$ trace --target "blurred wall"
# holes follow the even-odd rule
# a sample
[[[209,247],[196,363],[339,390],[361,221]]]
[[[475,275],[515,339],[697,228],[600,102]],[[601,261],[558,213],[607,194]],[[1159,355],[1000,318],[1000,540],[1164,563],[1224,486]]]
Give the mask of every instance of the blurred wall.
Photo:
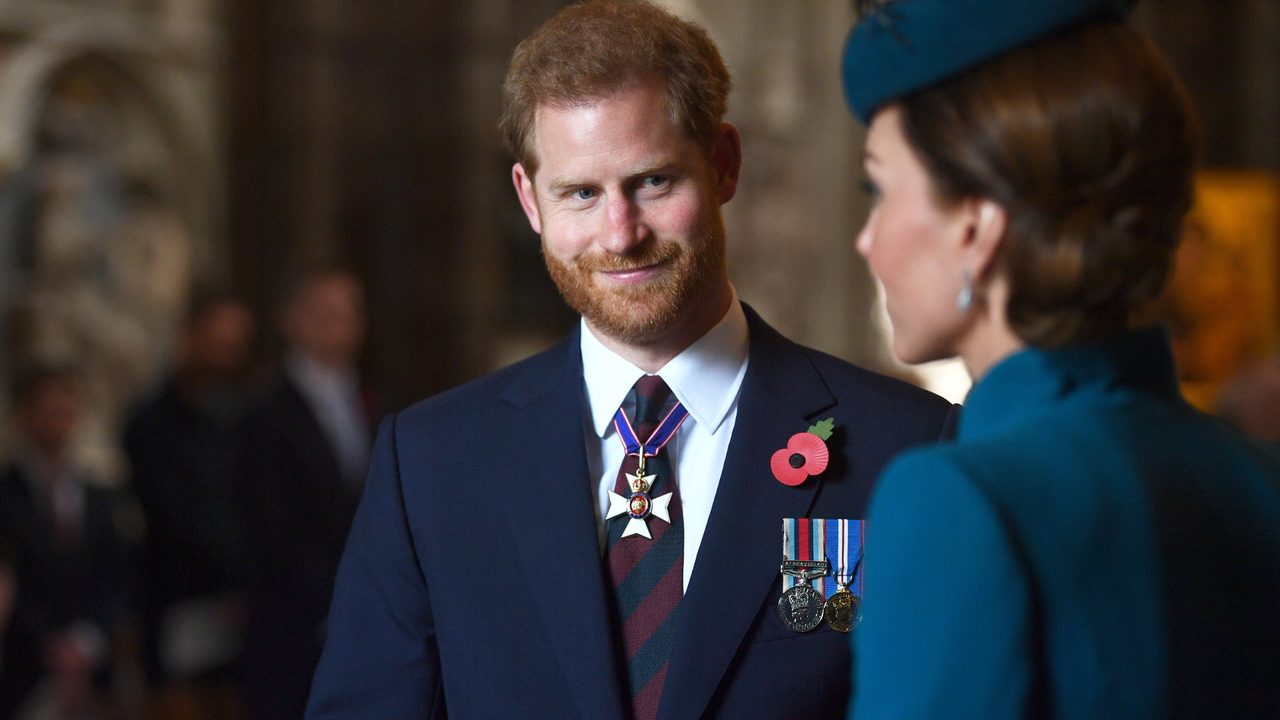
[[[1169,57],[1196,101],[1205,129],[1205,162],[1206,166],[1280,170],[1280,82],[1276,81],[1280,67],[1280,4],[1274,0],[1144,0],[1138,4],[1133,19]]]
[[[155,380],[171,350],[174,324],[193,281],[227,275],[219,78],[221,73],[221,32],[212,0],[80,0],[7,0],[0,5],[0,295],[5,321],[0,332],[2,388],[17,365],[36,360],[76,365],[84,376],[88,414],[78,445],[83,460],[107,483],[121,477],[122,469],[116,445],[121,413],[131,398]],[[0,395],[0,416],[8,408]]]
[[[850,2],[799,0],[666,0],[667,7],[708,27],[736,80],[729,118],[743,135],[744,164],[738,195],[726,207],[731,274],[740,295],[786,336],[877,370],[889,367],[883,330],[875,311],[876,289],[864,261],[853,245],[868,202],[860,190],[862,130],[846,107],[840,77],[839,57],[853,17]]]
[[[558,314],[550,321],[509,312],[508,292],[527,281],[508,279],[508,260],[513,254],[538,263],[537,245],[519,225],[518,208],[507,179],[509,171],[496,129],[501,79],[514,44],[564,3],[557,0],[381,0],[371,3],[330,0],[229,0],[230,210],[232,253],[237,284],[269,315],[283,276],[299,265],[330,262],[352,266],[366,279],[372,323],[365,367],[394,409],[485,372],[507,331],[557,334],[565,324]]]

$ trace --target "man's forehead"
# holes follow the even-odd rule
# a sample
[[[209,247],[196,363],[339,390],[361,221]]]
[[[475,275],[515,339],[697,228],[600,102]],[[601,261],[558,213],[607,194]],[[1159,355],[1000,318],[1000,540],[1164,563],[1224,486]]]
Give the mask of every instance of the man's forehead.
[[[667,100],[660,85],[632,85],[621,90],[579,99],[543,102],[536,107],[528,145],[539,170],[547,159],[546,150],[569,145],[587,145],[609,141],[623,134],[631,134],[638,139],[658,140],[660,136],[673,137],[665,131],[673,131],[676,138],[696,144],[669,110]],[[659,125],[651,124],[656,110],[666,121]]]

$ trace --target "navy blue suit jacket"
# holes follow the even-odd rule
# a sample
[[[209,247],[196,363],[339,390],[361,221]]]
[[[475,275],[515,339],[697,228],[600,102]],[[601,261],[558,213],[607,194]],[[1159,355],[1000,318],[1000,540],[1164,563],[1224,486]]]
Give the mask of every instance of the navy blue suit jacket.
[[[580,337],[576,331],[548,352],[416,405],[382,424],[371,472],[340,569],[331,610],[328,641],[313,687],[307,718],[444,718],[500,718],[622,719],[628,715],[597,536],[595,498],[585,456]],[[936,396],[795,344],[780,336],[747,307],[751,356],[719,489],[686,594],[658,718],[792,718],[841,717],[850,691],[848,637],[826,627],[801,635],[782,626],[775,609],[780,593],[781,519],[785,517],[862,518],[872,482],[885,462],[901,449],[948,435],[954,408]],[[796,488],[774,479],[769,459],[794,434],[825,417],[835,417],[830,468]]]

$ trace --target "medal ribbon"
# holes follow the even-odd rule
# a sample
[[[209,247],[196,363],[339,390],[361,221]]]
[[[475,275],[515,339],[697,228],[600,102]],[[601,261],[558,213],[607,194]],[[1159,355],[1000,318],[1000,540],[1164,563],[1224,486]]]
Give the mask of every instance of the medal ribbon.
[[[833,568],[832,582],[827,583],[826,594],[828,598],[836,592],[840,583],[847,583],[849,591],[861,598],[861,573],[859,573],[865,529],[863,521],[840,519],[825,521],[827,541],[828,556]]]
[[[837,593],[840,580],[848,582],[848,589],[858,597],[862,597],[862,575],[859,571],[865,537],[865,524],[863,520],[807,518],[783,518],[783,553],[786,560],[807,560],[826,557],[833,568],[833,577],[816,579],[811,582],[813,588],[828,598]],[[784,592],[798,584],[795,577],[784,575],[783,582]]]
[[[679,428],[689,416],[689,411],[678,401],[668,414],[643,444],[644,457],[655,457],[662,448],[672,439]],[[620,407],[614,418],[615,429],[628,455],[640,453],[642,445],[625,413]]]
[[[810,561],[825,556],[826,538],[823,519],[812,520],[808,518],[783,518],[783,553],[786,560]],[[784,592],[797,585],[798,579],[789,575],[784,575]],[[824,591],[825,577],[810,581],[811,586],[820,593]]]

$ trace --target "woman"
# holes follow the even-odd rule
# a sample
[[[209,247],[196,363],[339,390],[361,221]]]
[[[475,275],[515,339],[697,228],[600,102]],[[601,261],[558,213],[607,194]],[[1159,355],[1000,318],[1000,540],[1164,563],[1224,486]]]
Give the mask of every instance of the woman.
[[[977,381],[961,417],[957,441],[906,454],[886,469],[870,506],[864,618],[855,636],[854,718],[1021,718],[1280,717],[1280,502],[1276,474],[1240,437],[1181,401],[1166,333],[1142,320],[1169,272],[1183,217],[1191,202],[1199,130],[1184,89],[1151,43],[1124,23],[1124,7],[1102,0],[901,0],[880,5],[854,29],[845,55],[846,87],[855,112],[869,125],[864,160],[875,204],[856,244],[884,284],[898,358],[913,363],[960,355]]]

